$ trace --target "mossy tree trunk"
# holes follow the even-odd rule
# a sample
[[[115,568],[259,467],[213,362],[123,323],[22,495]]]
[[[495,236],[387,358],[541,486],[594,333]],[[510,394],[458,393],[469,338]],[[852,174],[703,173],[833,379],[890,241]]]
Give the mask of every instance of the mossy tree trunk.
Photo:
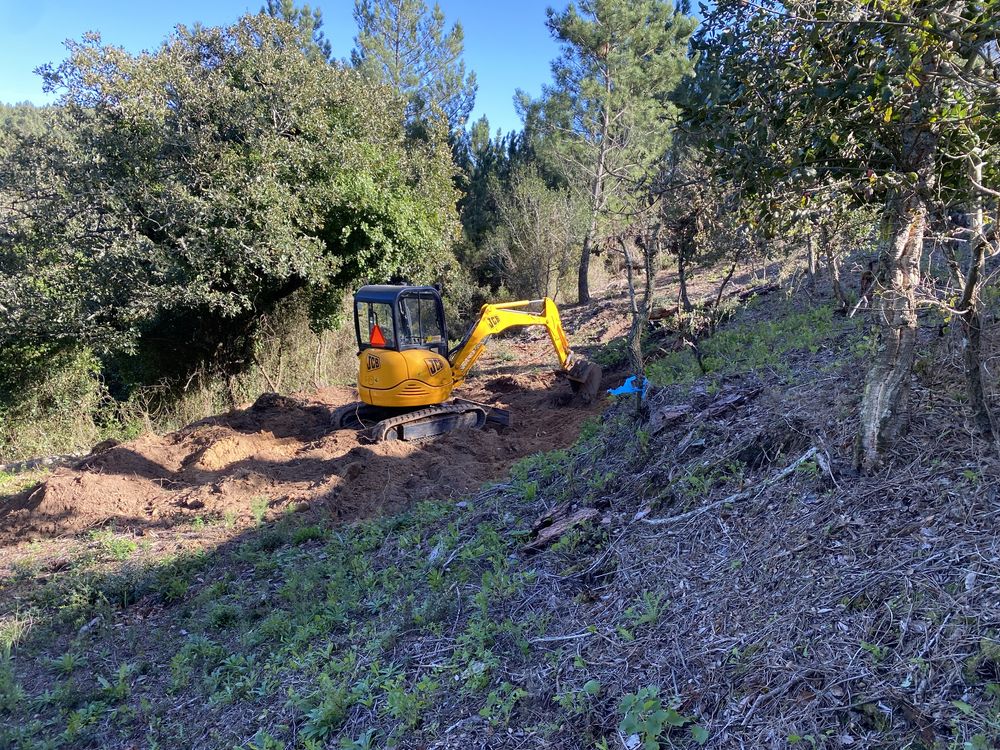
[[[894,197],[889,203],[892,231],[891,240],[883,263],[885,270],[884,288],[875,301],[876,317],[881,324],[879,348],[868,373],[861,407],[860,426],[855,455],[856,466],[869,473],[881,464],[885,451],[898,437],[905,428],[909,413],[910,383],[918,328],[917,323],[916,290],[927,215],[927,203],[917,191],[910,191],[907,195]]]

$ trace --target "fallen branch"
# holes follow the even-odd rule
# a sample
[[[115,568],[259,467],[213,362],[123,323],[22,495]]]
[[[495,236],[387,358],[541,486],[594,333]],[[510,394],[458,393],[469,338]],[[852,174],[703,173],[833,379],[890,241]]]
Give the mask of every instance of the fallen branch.
[[[523,546],[523,551],[536,551],[555,541],[572,528],[599,515],[598,509],[590,507],[585,507],[572,511],[569,502],[556,507],[542,516],[535,524],[532,530],[534,538]]]
[[[755,498],[760,496],[766,489],[792,474],[800,465],[816,456],[818,452],[817,447],[812,447],[781,471],[751,488],[729,496],[713,503],[679,515],[666,518],[645,518],[639,519],[644,523],[657,526],[677,523],[688,520],[730,503],[741,501],[751,497]]]

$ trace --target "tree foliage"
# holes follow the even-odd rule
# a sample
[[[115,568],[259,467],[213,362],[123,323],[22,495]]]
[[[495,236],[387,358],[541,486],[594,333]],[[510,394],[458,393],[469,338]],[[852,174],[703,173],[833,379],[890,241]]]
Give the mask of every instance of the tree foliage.
[[[753,3],[723,0],[711,14],[697,42],[703,51],[691,125],[704,130],[728,169],[754,191],[765,210],[779,194],[796,193],[804,200],[836,190],[849,192],[858,201],[878,204],[882,210],[882,287],[877,304],[883,325],[880,348],[868,377],[862,408],[857,459],[864,468],[873,469],[905,425],[916,334],[924,239],[931,213],[965,212],[992,192],[983,187],[998,176],[997,90],[1000,83],[993,31],[998,16],[993,5],[959,0],[936,0],[916,4],[899,0],[875,3],[828,0]],[[968,279],[974,280],[982,266],[983,232],[967,238],[980,252],[971,252]],[[963,295],[964,312],[974,313],[974,295]]]
[[[297,6],[294,0],[268,0],[261,10],[270,16],[287,22],[298,29],[306,52],[311,55],[320,56],[325,60],[331,60],[332,46],[322,30],[323,21],[322,12],[319,8],[312,8],[308,5]]]
[[[644,192],[646,187],[635,190],[663,156],[670,140],[675,111],[669,95],[689,70],[688,42],[696,22],[662,0],[585,0],[562,11],[548,10],[548,27],[563,49],[552,65],[554,84],[545,88],[537,113],[542,128],[553,137],[552,146],[574,183],[585,186],[591,219],[584,237],[578,276],[578,295],[581,303],[589,300],[588,274],[590,253],[596,242],[602,212],[619,210],[631,197]]]
[[[578,259],[579,244],[585,225],[585,219],[579,203],[567,189],[551,188],[532,165],[515,166],[505,183],[493,176],[491,188],[497,208],[498,227],[485,242],[491,261],[495,266],[502,285],[519,297],[537,298],[547,296],[557,299]]]
[[[21,136],[0,167],[0,265],[0,343],[89,346],[108,352],[135,348],[142,336],[160,326],[207,346],[299,288],[312,297],[316,325],[328,324],[342,292],[364,279],[385,279],[405,268],[414,277],[430,278],[445,262],[454,224],[451,156],[443,132],[415,142],[406,139],[396,99],[358,74],[308,52],[314,31],[260,15],[245,17],[229,28],[180,28],[155,52],[132,55],[91,35],[70,44],[68,60],[43,70],[47,88],[59,94],[55,124],[40,136]]]
[[[352,58],[353,64],[373,80],[386,83],[401,94],[407,102],[407,118],[412,123],[421,123],[433,118],[436,111],[440,111],[447,119],[451,133],[463,128],[473,107],[477,88],[475,73],[466,71],[463,59],[464,33],[460,22],[447,29],[444,14],[437,3],[430,9],[424,0],[356,0],[354,14],[359,30]]]

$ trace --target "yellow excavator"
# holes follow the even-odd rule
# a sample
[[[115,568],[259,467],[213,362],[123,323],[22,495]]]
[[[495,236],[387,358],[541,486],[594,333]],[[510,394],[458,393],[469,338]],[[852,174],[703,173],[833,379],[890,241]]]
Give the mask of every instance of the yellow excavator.
[[[365,438],[373,442],[427,438],[460,428],[482,428],[488,422],[510,426],[510,412],[490,405],[452,397],[454,389],[462,384],[485,349],[490,337],[514,326],[545,326],[559,362],[575,391],[588,403],[597,395],[602,375],[600,367],[583,359],[571,350],[554,301],[549,299],[483,305],[479,316],[458,345],[449,350],[443,303],[436,287],[371,285],[362,287],[354,296],[354,315],[359,354],[358,402],[336,410],[331,418],[334,428],[361,427]]]

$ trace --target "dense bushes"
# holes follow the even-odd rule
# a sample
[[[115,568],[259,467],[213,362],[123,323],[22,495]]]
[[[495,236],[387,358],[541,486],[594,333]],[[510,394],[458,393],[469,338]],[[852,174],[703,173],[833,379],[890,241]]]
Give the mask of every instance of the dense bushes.
[[[255,366],[265,329],[277,319],[325,331],[337,322],[344,292],[368,279],[382,281],[402,273],[414,281],[435,281],[447,271],[457,221],[452,159],[445,126],[431,123],[416,137],[404,131],[402,99],[354,71],[310,54],[311,36],[293,26],[264,16],[246,16],[229,28],[180,28],[156,52],[132,55],[91,35],[69,46],[68,60],[45,71],[46,87],[60,95],[47,127],[9,128],[0,151],[0,266],[0,379],[7,382],[0,395],[7,430],[35,408],[31,389],[83,374],[73,363],[84,357],[95,392],[124,401],[153,386],[175,392],[204,373],[227,380],[231,401],[239,396],[233,383]],[[44,363],[45,375],[24,380],[18,373]],[[315,350],[304,373],[315,371]],[[284,303],[295,295],[295,315]]]

